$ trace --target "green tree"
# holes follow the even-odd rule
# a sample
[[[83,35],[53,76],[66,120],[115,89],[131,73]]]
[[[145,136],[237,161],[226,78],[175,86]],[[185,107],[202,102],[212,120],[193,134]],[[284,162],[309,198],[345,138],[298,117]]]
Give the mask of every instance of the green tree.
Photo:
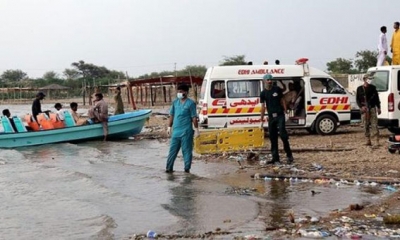
[[[106,77],[110,74],[110,70],[103,66],[100,67],[90,63],[85,63],[85,62],[81,60],[82,61],[72,63],[71,65],[76,68],[76,69],[84,78],[97,79]]]
[[[28,77],[27,73],[23,72],[24,71],[17,69],[19,70],[7,70],[1,75],[1,79],[4,81],[11,82],[18,82],[23,80],[27,78],[29,78]]]
[[[354,73],[358,72],[354,69],[353,68],[353,64],[352,60],[348,59],[341,58],[337,58],[336,60],[329,62],[325,65],[327,65],[327,70],[331,73],[339,73],[346,74]]]
[[[247,63],[245,59],[245,55],[235,55],[237,56],[233,56],[229,57],[225,56],[221,64],[220,62],[220,66],[224,66],[241,65],[247,65]]]
[[[183,70],[179,71],[181,75],[189,75],[199,77],[204,77],[205,74],[207,70],[206,66],[200,65],[188,65],[190,66],[186,66]]]
[[[81,77],[81,73],[75,69],[72,69],[66,68],[63,73],[63,74],[66,78],[68,80],[75,80]]]
[[[377,62],[377,59],[378,51],[362,50],[363,51],[358,51],[355,56],[356,56],[356,59],[354,63],[359,72],[365,72],[371,67],[376,66]]]
[[[48,81],[53,81],[51,80],[59,79],[59,77],[58,73],[57,73],[53,71],[49,71],[45,73],[44,74],[42,78]]]

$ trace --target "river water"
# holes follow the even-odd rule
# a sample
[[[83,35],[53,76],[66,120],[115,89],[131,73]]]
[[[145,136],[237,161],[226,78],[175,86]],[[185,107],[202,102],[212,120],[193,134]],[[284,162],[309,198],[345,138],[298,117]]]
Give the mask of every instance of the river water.
[[[154,140],[132,139],[115,142],[91,142],[76,144],[66,143],[0,151],[0,239],[127,239],[134,234],[144,234],[150,229],[162,234],[202,234],[220,228],[238,235],[256,234],[266,235],[264,221],[269,219],[273,222],[284,222],[286,212],[292,208],[298,217],[307,215],[320,216],[333,209],[346,207],[352,203],[365,203],[381,197],[355,187],[344,187],[318,186],[307,183],[293,183],[273,181],[256,181],[233,174],[237,169],[237,165],[228,163],[207,163],[203,161],[194,161],[191,174],[183,173],[183,159],[178,158],[175,164],[175,174],[165,174],[165,163],[169,144]],[[231,187],[253,187],[258,196],[232,194]],[[1,106],[0,110],[9,107],[14,115],[23,115],[29,111],[30,106],[21,105],[17,106]],[[312,197],[309,190],[321,191],[318,196]],[[45,105],[43,109],[51,108]]]

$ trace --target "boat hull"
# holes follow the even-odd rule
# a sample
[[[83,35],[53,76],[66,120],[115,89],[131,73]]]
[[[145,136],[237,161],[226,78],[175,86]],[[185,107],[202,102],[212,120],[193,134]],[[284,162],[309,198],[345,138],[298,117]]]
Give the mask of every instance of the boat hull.
[[[0,134],[0,148],[14,148],[39,145],[66,142],[77,142],[100,139],[104,139],[103,132],[103,128],[101,124],[91,124],[89,125],[69,127],[58,129],[29,132]],[[140,111],[130,112],[112,117],[111,116],[108,125],[109,132],[108,139],[126,139],[140,133],[147,119],[151,114],[151,110],[138,110]]]

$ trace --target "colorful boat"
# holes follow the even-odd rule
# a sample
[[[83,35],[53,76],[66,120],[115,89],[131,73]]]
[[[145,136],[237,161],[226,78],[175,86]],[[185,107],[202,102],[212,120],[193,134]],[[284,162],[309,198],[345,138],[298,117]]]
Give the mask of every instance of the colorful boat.
[[[74,126],[74,123],[68,123],[67,116],[65,122],[68,127],[48,130],[32,131],[20,130],[19,122],[14,120],[18,132],[14,133],[11,126],[7,124],[8,119],[2,118],[2,122],[5,132],[0,134],[0,148],[14,148],[39,145],[66,142],[76,142],[92,140],[103,139],[103,129],[101,124],[91,124],[80,126]],[[110,116],[108,124],[109,136],[106,138],[110,140],[119,139],[126,139],[140,133],[146,121],[151,116],[151,110],[140,110],[123,114]]]

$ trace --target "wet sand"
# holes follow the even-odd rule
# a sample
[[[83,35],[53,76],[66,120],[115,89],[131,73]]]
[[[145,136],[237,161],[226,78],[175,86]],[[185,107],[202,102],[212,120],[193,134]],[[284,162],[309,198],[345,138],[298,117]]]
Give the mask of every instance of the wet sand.
[[[381,129],[380,140],[380,146],[376,147],[364,146],[365,140],[362,127],[358,125],[349,126],[339,127],[336,135],[327,136],[312,135],[302,130],[289,130],[291,147],[294,151],[295,162],[291,167],[260,165],[258,161],[244,161],[239,164],[233,160],[236,155],[246,159],[247,153],[238,153],[203,155],[196,155],[196,160],[212,163],[219,163],[225,165],[236,166],[235,170],[215,178],[219,181],[244,189],[252,189],[255,185],[249,181],[237,181],[237,179],[252,179],[255,174],[270,176],[295,176],[312,179],[344,179],[351,181],[386,183],[400,183],[400,154],[390,154],[387,149],[387,139],[392,134],[385,129]],[[400,195],[397,190],[376,198],[372,201],[362,203],[363,209],[355,211],[350,209],[350,205],[357,203],[350,200],[347,206],[337,211],[327,206],[326,213],[318,223],[318,227],[332,228],[332,221],[339,219],[344,216],[356,219],[368,225],[377,227],[383,225],[382,221],[375,221],[391,214],[400,214]],[[147,127],[140,137],[154,139],[164,142],[168,141],[165,133],[167,117],[160,115],[153,115],[147,123]],[[288,223],[284,228],[282,225],[269,227],[273,230],[281,230],[269,232],[268,235],[277,237],[292,236],[300,236],[292,230],[316,225],[311,223],[293,224]],[[253,151],[261,158],[266,158],[269,144],[267,136],[265,149]],[[264,219],[268,229],[270,219]],[[321,166],[322,170],[315,169],[316,164]],[[282,150],[280,158],[284,159],[284,154]],[[364,191],[376,191],[368,188]],[[371,218],[373,213],[378,218]],[[283,214],[287,216],[287,211]],[[351,222],[346,224],[351,226]],[[297,171],[292,172],[293,168]]]

